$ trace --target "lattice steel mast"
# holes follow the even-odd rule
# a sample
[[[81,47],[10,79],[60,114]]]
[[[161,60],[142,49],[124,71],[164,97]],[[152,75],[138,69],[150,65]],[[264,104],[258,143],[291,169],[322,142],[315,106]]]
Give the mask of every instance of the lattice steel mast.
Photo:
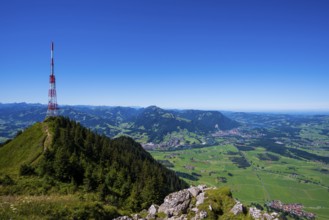
[[[48,93],[48,104],[47,117],[51,117],[59,115],[58,114],[58,109],[57,100],[56,89],[56,85],[54,71],[54,44],[52,41],[51,46],[51,71],[49,80],[50,84],[50,87]]]

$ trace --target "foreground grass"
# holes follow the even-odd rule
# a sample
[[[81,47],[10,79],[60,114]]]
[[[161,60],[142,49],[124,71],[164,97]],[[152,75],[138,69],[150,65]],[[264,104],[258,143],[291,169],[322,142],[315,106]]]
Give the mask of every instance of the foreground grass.
[[[99,193],[95,192],[87,192],[83,187],[79,187],[71,183],[63,183],[49,179],[34,177],[36,176],[24,177],[7,176],[0,176],[0,205],[0,219],[113,219],[113,218],[126,213],[116,208],[115,206],[100,200]]]
[[[46,196],[0,196],[0,219],[111,219],[119,215],[119,211],[113,206],[103,204],[91,199],[87,199],[88,195],[84,196],[70,195],[48,195]]]

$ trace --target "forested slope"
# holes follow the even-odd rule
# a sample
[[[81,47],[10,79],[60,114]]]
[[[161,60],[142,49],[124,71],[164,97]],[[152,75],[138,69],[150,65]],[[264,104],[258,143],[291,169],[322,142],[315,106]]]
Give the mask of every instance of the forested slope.
[[[0,148],[0,164],[4,164],[8,161],[16,161],[5,165],[1,168],[0,179],[7,174],[15,181],[25,181],[24,177],[44,182],[42,193],[55,192],[54,187],[60,187],[62,183],[75,186],[76,192],[96,193],[101,201],[128,210],[139,210],[147,207],[153,203],[160,203],[168,193],[187,187],[186,183],[178,178],[174,172],[166,168],[153,159],[151,155],[142,148],[140,144],[127,137],[122,137],[115,139],[110,139],[103,135],[96,134],[73,121],[63,117],[49,118],[42,123],[37,124],[28,129],[13,140]],[[31,193],[37,193],[34,188],[17,189],[13,190],[18,194]],[[12,193],[11,186],[6,185],[1,188],[0,193],[5,194]],[[15,160],[19,157],[25,158]],[[19,173],[20,177],[15,179]]]

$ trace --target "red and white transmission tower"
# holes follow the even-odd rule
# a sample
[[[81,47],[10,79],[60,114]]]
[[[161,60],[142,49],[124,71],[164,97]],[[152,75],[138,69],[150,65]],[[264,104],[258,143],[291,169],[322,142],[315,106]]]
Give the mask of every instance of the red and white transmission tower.
[[[48,94],[48,104],[47,117],[50,117],[57,116],[58,112],[57,113],[58,107],[57,102],[56,87],[54,71],[54,57],[53,59],[54,51],[54,44],[52,41],[51,46],[51,70],[50,77],[49,82],[50,80],[50,86]]]

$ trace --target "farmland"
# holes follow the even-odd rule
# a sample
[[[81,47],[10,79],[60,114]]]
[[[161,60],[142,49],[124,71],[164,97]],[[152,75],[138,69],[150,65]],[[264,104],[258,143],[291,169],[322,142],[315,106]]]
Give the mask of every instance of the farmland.
[[[324,163],[308,160],[304,160],[282,156],[273,152],[269,152],[263,148],[257,147],[252,150],[245,150],[240,147],[239,149],[233,145],[223,145],[185,150],[164,152],[156,151],[151,151],[152,156],[174,170],[191,185],[206,184],[210,186],[229,186],[231,189],[235,198],[247,204],[256,203],[263,205],[266,201],[275,200],[280,200],[286,203],[302,203],[307,211],[313,212],[317,214],[317,219],[329,219],[329,166]]]

